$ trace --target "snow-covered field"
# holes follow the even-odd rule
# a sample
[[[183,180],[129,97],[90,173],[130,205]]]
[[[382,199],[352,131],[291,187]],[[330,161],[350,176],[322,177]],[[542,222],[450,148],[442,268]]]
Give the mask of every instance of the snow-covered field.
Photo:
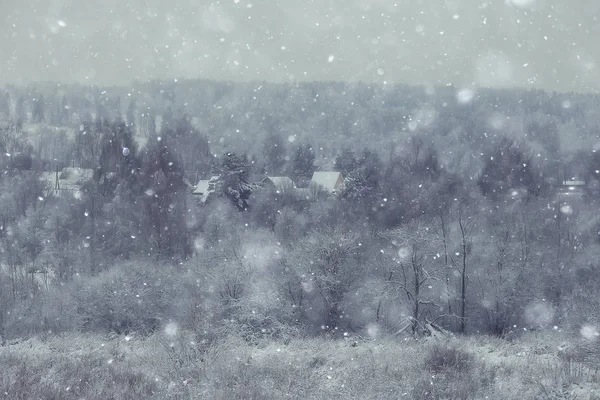
[[[122,336],[109,337],[77,335],[40,337],[0,348],[0,362],[3,368],[0,395],[12,399],[270,399],[597,399],[600,395],[600,373],[594,367],[577,362],[576,349],[581,340],[558,333],[532,333],[511,342],[500,339],[485,337],[411,339],[385,338],[374,341],[349,337],[345,340],[307,339],[294,339],[284,342],[260,342],[252,344],[230,337],[208,344],[193,333],[170,328],[146,338]]]

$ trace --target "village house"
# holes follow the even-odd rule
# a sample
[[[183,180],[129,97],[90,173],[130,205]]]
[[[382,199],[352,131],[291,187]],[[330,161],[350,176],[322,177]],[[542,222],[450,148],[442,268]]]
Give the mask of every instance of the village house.
[[[275,177],[271,176],[266,176],[261,182],[261,186],[271,188],[279,193],[282,193],[288,190],[295,189],[295,186],[291,178],[284,176]]]
[[[575,178],[570,178],[572,179],[562,181],[559,187],[559,192],[567,194],[577,194],[585,192],[586,186],[586,181]]]
[[[267,176],[262,179],[257,186],[267,190],[271,190],[279,194],[288,193],[301,200],[315,201],[319,198],[338,194],[343,190],[344,184],[343,176],[340,172],[332,171],[315,171],[307,188],[298,188],[292,179],[286,176]],[[219,176],[213,176],[209,179],[205,180],[199,180],[197,184],[193,187],[192,195],[198,198],[199,202],[202,204],[206,203],[210,194],[214,192],[214,184],[219,178]]]
[[[67,167],[59,171],[49,172],[42,172],[39,179],[45,182],[47,192],[49,195],[59,197],[67,195],[75,195],[82,190],[83,185],[92,179],[94,175],[94,169]]]
[[[336,194],[340,193],[344,186],[344,180],[342,175],[340,172],[330,171],[314,171],[311,181],[311,185],[315,185],[322,188],[325,191],[330,194]]]
[[[214,190],[211,184],[218,180],[219,176],[213,176],[207,180],[199,180],[194,189],[192,193],[193,195],[198,197],[200,203],[205,203],[209,196]]]

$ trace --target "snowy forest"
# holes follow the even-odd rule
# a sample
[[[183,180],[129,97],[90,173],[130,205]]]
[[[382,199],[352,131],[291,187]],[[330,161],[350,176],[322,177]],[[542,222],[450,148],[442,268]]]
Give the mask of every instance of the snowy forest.
[[[13,378],[2,382],[6,398],[29,398],[27,387],[41,390],[31,398],[79,398],[93,393],[101,398],[371,398],[397,398],[405,392],[413,398],[567,398],[578,384],[586,394],[600,380],[597,339],[600,319],[600,96],[517,89],[479,89],[329,82],[286,84],[259,82],[241,83],[183,79],[172,81],[135,82],[129,87],[102,87],[45,83],[26,86],[7,85],[0,93],[0,263],[0,331],[3,347],[36,346],[62,353],[70,340],[74,346],[99,348],[107,364],[80,357],[75,361],[113,381],[120,392],[101,392],[94,374],[57,388],[22,376],[38,376],[28,360],[0,353],[4,363],[19,365]],[[525,377],[500,363],[491,367],[458,346],[470,340],[473,348],[495,347],[509,353],[518,345],[554,356],[544,375]],[[315,170],[340,172],[344,184],[335,194],[308,184]],[[399,370],[391,355],[422,360],[432,378],[407,365]],[[203,200],[194,194],[198,181],[211,179],[211,193]],[[288,177],[293,184],[275,187],[263,184],[265,177]],[[520,380],[512,395],[499,388],[499,379]],[[367,388],[351,380],[362,369],[371,376]],[[276,357],[280,367],[256,366],[261,357]],[[429,337],[452,343],[418,348]],[[349,366],[350,352],[369,366]],[[144,363],[144,372],[131,372],[134,363]],[[306,365],[291,366],[296,358],[306,357]],[[396,347],[368,349],[372,342]]]

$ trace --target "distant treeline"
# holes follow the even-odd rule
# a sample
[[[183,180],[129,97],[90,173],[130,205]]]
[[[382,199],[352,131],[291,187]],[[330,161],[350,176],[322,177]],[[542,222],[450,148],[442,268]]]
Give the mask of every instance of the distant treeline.
[[[564,194],[556,190],[558,181],[576,179],[592,185],[600,176],[598,96],[515,90],[502,91],[331,83],[276,84],[181,81],[134,84],[129,88],[40,85],[25,89],[8,86],[1,101],[0,148],[2,152],[0,190],[1,297],[3,326],[9,336],[46,330],[104,329],[122,332],[156,329],[160,322],[174,316],[191,329],[240,328],[248,335],[304,329],[310,332],[357,330],[375,323],[390,331],[406,328],[417,333],[429,321],[460,332],[483,330],[504,335],[515,326],[531,328],[580,323],[600,316],[584,304],[592,303],[599,287],[600,219],[597,215],[598,191]],[[254,184],[267,174],[306,181],[316,169],[342,172],[346,187],[338,196],[315,196],[304,200],[283,191],[258,190]],[[94,169],[94,178],[72,197],[51,197],[44,190],[35,171],[52,170],[59,164]],[[190,193],[194,182],[216,175],[214,197],[206,204],[198,204]],[[51,300],[68,310],[69,320],[44,305]],[[147,303],[129,302],[141,286]],[[182,295],[165,297],[166,285]],[[154,281],[149,287],[144,271],[151,271]],[[81,277],[91,277],[88,286],[78,283]]]

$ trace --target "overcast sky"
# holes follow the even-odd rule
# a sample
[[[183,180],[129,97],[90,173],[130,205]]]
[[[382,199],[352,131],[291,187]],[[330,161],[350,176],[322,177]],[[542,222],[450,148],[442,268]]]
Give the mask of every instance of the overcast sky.
[[[133,79],[173,78],[182,77],[245,80],[354,80],[422,84],[453,84],[457,86],[532,86],[561,91],[587,91],[600,89],[600,22],[600,0],[224,0],[220,1],[190,0],[0,0],[0,83],[23,83],[44,80],[101,84],[127,84]]]

